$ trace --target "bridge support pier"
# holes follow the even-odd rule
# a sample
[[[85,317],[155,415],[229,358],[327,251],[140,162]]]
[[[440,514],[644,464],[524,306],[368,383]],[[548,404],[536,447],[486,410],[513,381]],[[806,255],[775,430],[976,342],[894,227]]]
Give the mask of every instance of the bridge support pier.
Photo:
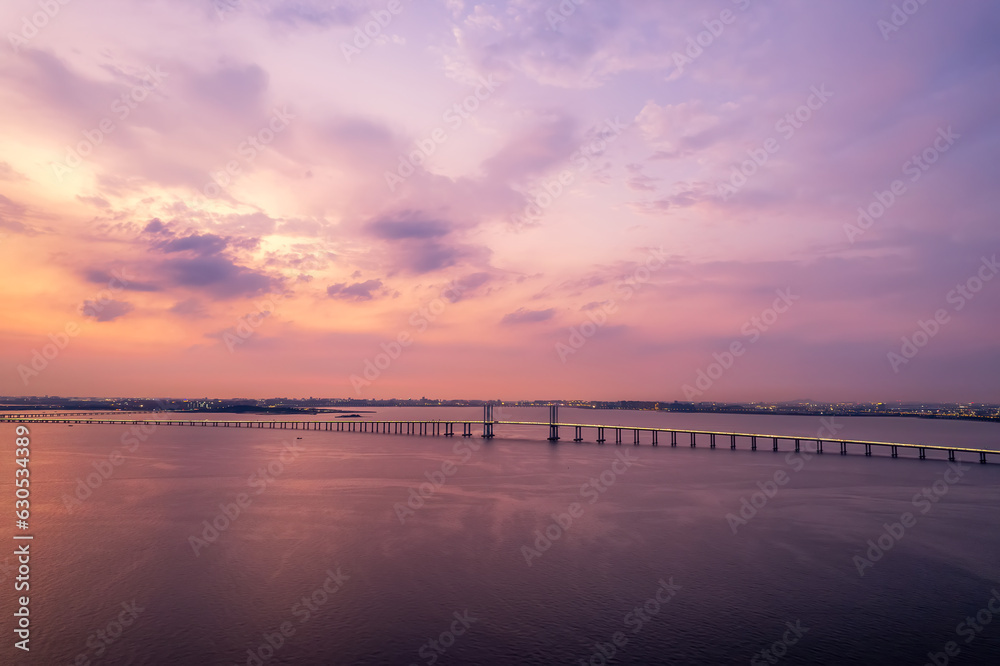
[[[841,455],[847,455],[847,443],[845,442],[841,442],[840,445],[840,451]]]
[[[800,439],[796,438],[794,441],[794,448],[795,452],[800,452]]]
[[[955,455],[955,451],[953,450],[949,450],[948,453],[948,457],[949,461],[953,462],[956,460]]]
[[[652,446],[658,446],[658,431],[653,429],[652,434]]]
[[[598,430],[596,442],[599,444],[603,444],[606,440],[605,441],[604,430],[606,430],[602,427],[600,427],[596,430]]]
[[[622,432],[620,428],[616,428],[615,431],[616,434],[615,439],[615,444],[617,445],[621,445],[622,441],[622,436],[621,432]]]
[[[633,444],[635,446],[639,446],[640,444],[639,434],[639,430],[634,430],[633,433],[634,433]]]
[[[690,435],[690,447],[692,448],[696,447],[696,435],[693,431],[689,433]]]
[[[677,444],[677,432],[675,431],[671,431],[671,446],[676,448]]]
[[[482,438],[489,439],[494,437],[494,433],[493,428],[494,424],[493,403],[487,403],[484,407],[483,434]]]
[[[582,442],[583,438],[582,435],[582,426],[575,426],[575,431],[574,442]]]
[[[893,458],[897,458],[898,456],[898,447],[896,446],[892,446],[891,449],[891,457]]]
[[[734,434],[730,436],[731,442],[730,441],[731,446],[731,450],[735,450],[736,448],[736,435]]]
[[[558,405],[549,405],[549,434],[548,441],[557,441],[561,438],[559,437],[558,414]]]
[[[756,452],[757,448],[757,437],[755,436],[751,436],[751,450]]]
[[[716,436],[713,432],[710,436],[710,449],[715,449],[716,447]]]

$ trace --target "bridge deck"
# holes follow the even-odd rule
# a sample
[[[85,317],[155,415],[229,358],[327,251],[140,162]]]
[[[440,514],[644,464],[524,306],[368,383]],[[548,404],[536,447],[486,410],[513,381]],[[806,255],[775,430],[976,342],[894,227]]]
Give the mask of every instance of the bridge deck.
[[[79,418],[60,415],[0,414],[0,422],[129,425],[171,425],[184,426],[291,429],[361,432],[380,432],[391,435],[393,430],[399,434],[454,435],[454,425],[464,425],[463,436],[471,436],[472,426],[526,426],[577,429],[578,442],[583,429],[597,430],[599,434],[598,442],[603,442],[603,431],[617,431],[616,444],[621,444],[621,431],[634,432],[634,444],[639,444],[639,432],[690,436],[690,446],[695,446],[697,436],[709,436],[715,449],[715,437],[728,437],[735,449],[735,440],[739,438],[751,440],[756,451],[756,439],[772,440],[773,450],[777,451],[778,441],[794,441],[798,452],[801,441],[816,442],[821,453],[823,443],[840,444],[842,454],[846,454],[847,445],[864,445],[868,456],[872,446],[891,447],[894,458],[898,449],[917,449],[922,458],[926,450],[947,451],[951,460],[956,452],[979,454],[981,462],[986,462],[986,455],[1000,455],[1000,450],[954,446],[860,440],[768,433],[752,433],[601,424],[555,423],[540,421],[489,421],[454,419],[436,420],[367,420],[363,419],[327,420],[148,419]],[[676,439],[672,438],[671,445],[676,447]],[[654,435],[653,445],[658,445]]]

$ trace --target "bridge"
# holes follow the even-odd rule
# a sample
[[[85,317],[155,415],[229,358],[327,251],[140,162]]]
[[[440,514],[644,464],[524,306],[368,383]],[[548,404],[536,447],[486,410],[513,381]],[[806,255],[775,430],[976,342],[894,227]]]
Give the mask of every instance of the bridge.
[[[47,414],[14,413],[0,414],[0,422],[16,423],[93,424],[136,426],[171,426],[330,431],[452,437],[456,435],[456,426],[462,425],[462,437],[473,437],[475,427],[482,427],[482,438],[494,438],[494,427],[498,425],[549,429],[547,441],[558,442],[563,429],[572,429],[574,442],[583,442],[585,433],[593,433],[595,443],[604,444],[609,435],[613,435],[615,444],[620,445],[629,440],[632,445],[639,446],[644,439],[653,447],[659,446],[661,435],[674,448],[683,439],[692,448],[707,442],[710,449],[715,449],[719,440],[728,440],[729,448],[736,451],[739,441],[753,451],[759,450],[758,443],[770,444],[771,451],[778,452],[783,441],[787,450],[801,451],[804,442],[815,443],[814,453],[824,454],[824,445],[838,447],[840,455],[848,455],[850,449],[863,450],[865,456],[871,456],[874,448],[888,449],[892,458],[898,458],[900,451],[916,451],[919,459],[926,459],[928,452],[946,454],[949,461],[955,461],[957,452],[978,456],[980,463],[987,463],[987,456],[1000,456],[1000,450],[963,447],[758,433],[749,433],[634,426],[568,423],[558,422],[558,405],[549,406],[549,422],[494,420],[493,405],[484,405],[483,420],[339,420],[208,420],[152,418],[126,419],[111,417],[123,414],[137,414],[141,412],[69,413]],[[631,438],[625,438],[624,433],[631,433]]]

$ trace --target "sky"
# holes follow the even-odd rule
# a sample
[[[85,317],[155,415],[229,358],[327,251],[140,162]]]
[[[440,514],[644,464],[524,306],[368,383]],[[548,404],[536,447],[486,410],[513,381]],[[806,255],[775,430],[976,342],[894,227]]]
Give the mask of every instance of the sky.
[[[1000,155],[1000,9],[996,2],[741,0],[516,0],[478,3],[456,0],[6,0],[0,11],[0,303],[0,394],[76,396],[454,398],[743,401],[1000,401],[1000,303],[997,160]]]

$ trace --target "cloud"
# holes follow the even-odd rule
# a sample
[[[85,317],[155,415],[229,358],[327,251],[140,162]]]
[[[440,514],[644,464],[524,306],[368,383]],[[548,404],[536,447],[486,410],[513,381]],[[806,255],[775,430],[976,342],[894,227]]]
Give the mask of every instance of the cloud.
[[[556,311],[554,308],[550,308],[542,310],[530,310],[522,307],[513,312],[504,315],[501,321],[502,325],[533,323],[541,322],[549,320],[555,315]]]
[[[144,227],[143,232],[146,233],[152,233],[157,234],[167,230],[167,226],[158,218],[154,218]]]
[[[410,212],[399,218],[375,220],[366,225],[366,229],[375,236],[387,240],[416,239],[424,239],[437,238],[447,235],[451,230],[449,225],[443,221],[430,219],[421,219]]]
[[[327,294],[332,298],[354,301],[369,301],[374,299],[378,293],[383,291],[383,284],[381,280],[373,279],[368,281],[350,284],[346,283],[341,283],[330,285],[327,289]]]
[[[173,259],[162,262],[161,266],[170,284],[176,287],[189,287],[198,288],[217,298],[231,298],[256,295],[272,291],[280,285],[279,280],[261,272],[238,265],[226,257],[204,257]]]
[[[0,228],[7,229],[13,232],[30,235],[37,233],[35,229],[24,222],[27,217],[27,208],[25,205],[15,202],[4,195],[0,194]]]
[[[80,201],[87,203],[99,209],[108,209],[112,206],[104,197],[98,196],[85,196],[77,195],[76,198]]]
[[[84,316],[92,318],[99,322],[109,322],[119,318],[133,311],[135,307],[130,303],[116,300],[112,300],[97,302],[86,299],[81,307],[81,311]]]
[[[455,288],[446,292],[446,297],[452,302],[457,302],[466,299],[475,294],[479,287],[489,283],[493,278],[488,272],[477,272],[459,278],[454,281]]]
[[[208,313],[203,302],[195,298],[190,298],[178,302],[167,311],[184,317],[197,318],[202,318],[207,317]]]
[[[280,0],[273,3],[273,7],[266,13],[266,18],[272,22],[296,27],[305,25],[323,28],[331,26],[346,26],[354,24],[364,13],[367,8],[365,4],[356,0]]]
[[[180,237],[156,243],[153,247],[167,253],[190,251],[198,255],[205,256],[219,253],[226,249],[230,239],[220,237],[214,234],[192,234],[185,237]]]
[[[12,167],[6,162],[0,160],[0,180],[4,181],[15,182],[27,180],[27,178]]]
[[[144,292],[155,292],[160,291],[160,288],[154,284],[143,282],[138,282],[133,279],[129,278],[124,270],[113,273],[100,269],[91,268],[89,269],[84,269],[83,274],[86,281],[94,284],[111,285],[113,282],[114,287],[129,291]]]

